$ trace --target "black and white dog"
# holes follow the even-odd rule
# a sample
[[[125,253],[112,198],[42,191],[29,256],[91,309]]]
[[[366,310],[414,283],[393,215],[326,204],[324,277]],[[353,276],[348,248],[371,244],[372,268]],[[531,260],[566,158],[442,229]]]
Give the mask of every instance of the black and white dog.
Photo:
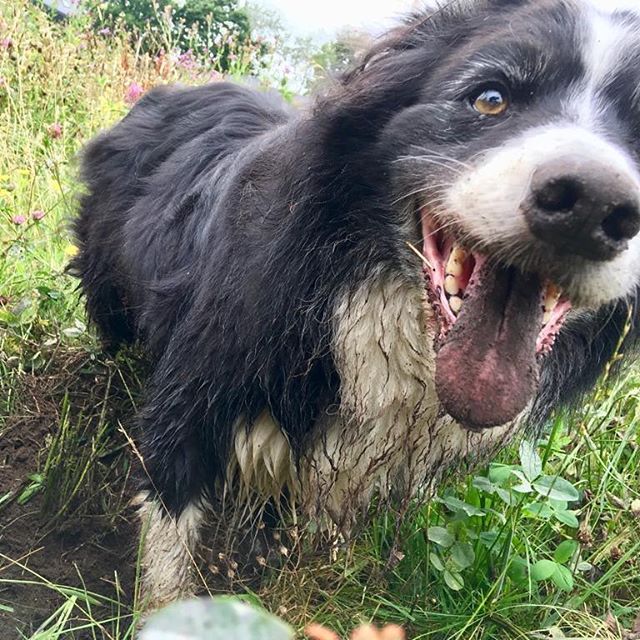
[[[72,266],[81,279],[91,318],[110,345],[141,339],[154,361],[140,416],[145,464],[150,477],[141,510],[146,527],[143,562],[145,587],[155,605],[190,591],[190,561],[206,510],[222,493],[276,500],[283,496],[309,514],[325,514],[347,529],[374,495],[408,497],[434,484],[444,468],[492,454],[526,425],[540,425],[554,407],[571,402],[592,387],[615,351],[633,345],[640,259],[640,13],[599,8],[586,0],[475,0],[415,16],[381,40],[359,65],[299,113],[274,97],[226,83],[197,88],[162,87],[149,92],[116,127],[94,139],[85,152],[82,176],[88,188],[75,229],[80,251]]]

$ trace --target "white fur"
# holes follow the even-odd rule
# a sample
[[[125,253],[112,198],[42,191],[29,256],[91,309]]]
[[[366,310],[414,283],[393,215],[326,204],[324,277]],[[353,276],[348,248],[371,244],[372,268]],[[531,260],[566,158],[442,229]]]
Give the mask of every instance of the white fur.
[[[377,490],[383,497],[392,494],[405,499],[433,485],[445,470],[459,463],[462,458],[479,459],[493,451],[518,429],[514,425],[488,430],[481,434],[474,434],[462,428],[443,412],[435,391],[435,324],[430,305],[426,302],[424,285],[398,279],[382,279],[365,284],[359,291],[346,295],[337,307],[334,354],[341,381],[341,413],[334,419],[328,418],[319,427],[320,437],[304,469],[306,476],[302,482],[311,501],[318,495],[327,499],[324,505],[335,520],[347,526],[359,510],[366,508],[373,492]]]
[[[142,493],[135,499],[138,504],[142,535],[142,548],[141,559],[142,579],[141,592],[146,609],[156,609],[173,600],[193,595],[195,591],[193,578],[195,567],[194,555],[200,538],[200,528],[204,521],[204,508],[200,505],[193,503],[185,509],[177,520],[168,514],[160,502],[146,493]]]
[[[392,494],[405,499],[432,487],[443,472],[466,458],[472,461],[487,457],[517,432],[517,425],[510,425],[476,434],[463,429],[443,413],[435,391],[434,321],[421,283],[412,283],[399,279],[376,279],[364,285],[354,293],[344,295],[335,309],[335,340],[333,350],[341,382],[341,407],[326,412],[317,425],[309,448],[303,459],[298,476],[287,441],[271,417],[264,413],[248,433],[244,424],[238,424],[234,459],[230,469],[230,477],[239,477],[244,490],[253,490],[264,497],[277,496],[284,487],[310,514],[320,516],[326,511],[336,523],[348,530],[360,510],[366,509],[375,491],[384,497]]]
[[[248,428],[244,420],[240,420],[236,426],[236,434],[233,453],[228,475],[231,480],[237,471],[242,497],[250,493],[256,493],[264,499],[277,498],[285,486],[296,495],[299,491],[292,452],[287,438],[267,410]]]
[[[578,124],[593,131],[598,131],[604,109],[600,92],[613,75],[617,69],[624,68],[637,55],[640,42],[640,36],[635,25],[616,19],[612,19],[611,12],[616,10],[616,2],[611,2],[608,10],[604,7],[586,3],[584,12],[585,24],[581,51],[586,70],[586,81],[578,88],[567,102],[567,113],[569,117],[573,116]]]
[[[565,156],[571,157],[598,158],[606,169],[625,175],[640,193],[640,176],[634,164],[625,152],[601,136],[575,124],[558,124],[530,128],[499,148],[490,150],[477,159],[473,168],[462,175],[447,192],[444,210],[438,215],[455,217],[466,233],[469,241],[498,251],[521,247],[526,243],[535,243],[521,208],[530,191],[531,181],[535,170],[546,162]],[[629,249],[610,262],[593,262],[581,259],[579,268],[572,269],[568,259],[566,271],[549,275],[561,284],[576,306],[598,307],[609,301],[626,296],[637,286],[640,275],[640,235],[629,242]]]

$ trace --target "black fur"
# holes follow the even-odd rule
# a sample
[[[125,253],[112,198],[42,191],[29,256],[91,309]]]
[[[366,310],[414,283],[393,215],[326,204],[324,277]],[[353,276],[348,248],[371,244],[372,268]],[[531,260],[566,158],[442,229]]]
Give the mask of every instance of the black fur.
[[[75,227],[80,250],[72,268],[81,278],[90,316],[111,348],[141,338],[155,363],[140,417],[145,458],[153,485],[174,512],[179,513],[192,497],[213,488],[224,473],[235,422],[243,415],[249,423],[267,407],[300,456],[319,415],[339,403],[339,382],[331,351],[333,306],[339,295],[383,271],[414,280],[422,277],[406,242],[419,242],[418,225],[393,203],[416,184],[415,167],[401,178],[393,173],[393,160],[412,153],[415,145],[427,146],[463,160],[486,147],[498,145],[526,125],[559,116],[562,93],[585,73],[577,52],[578,20],[564,2],[496,2],[462,10],[450,9],[429,17],[417,16],[379,43],[358,68],[345,75],[309,112],[296,113],[278,98],[222,82],[199,88],[157,88],[148,93],[122,122],[93,141],[84,154],[83,177],[88,189]],[[585,316],[561,334],[553,352],[545,361],[535,417],[542,422],[557,405],[571,401],[592,387],[617,347],[629,312],[624,301]],[[468,92],[494,75],[476,61],[480,52],[506,62],[496,73],[508,74],[519,110],[503,121],[480,121],[465,104]],[[622,145],[636,144],[628,123],[612,114],[611,130]]]

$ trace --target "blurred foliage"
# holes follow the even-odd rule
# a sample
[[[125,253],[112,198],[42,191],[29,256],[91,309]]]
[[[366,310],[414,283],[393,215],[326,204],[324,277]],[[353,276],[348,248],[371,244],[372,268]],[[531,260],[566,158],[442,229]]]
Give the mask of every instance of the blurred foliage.
[[[89,4],[97,30],[122,28],[131,35],[132,41],[137,41],[144,50],[154,54],[176,50],[190,53],[200,60],[207,60],[215,63],[219,71],[226,72],[230,70],[239,50],[249,44],[251,28],[248,13],[234,0],[188,0],[181,2],[172,2],[168,0],[105,0]]]

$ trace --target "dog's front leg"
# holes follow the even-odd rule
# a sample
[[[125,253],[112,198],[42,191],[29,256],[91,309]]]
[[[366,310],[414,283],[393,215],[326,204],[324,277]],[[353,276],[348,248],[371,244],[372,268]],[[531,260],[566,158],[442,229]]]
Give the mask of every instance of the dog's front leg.
[[[141,585],[140,591],[142,608],[146,611],[157,609],[173,601],[194,595],[197,589],[195,577],[197,570],[196,554],[206,508],[201,500],[194,499],[182,511],[175,513],[169,511],[159,495],[145,491],[138,496],[141,538],[140,553]]]
[[[200,406],[200,400],[184,376],[163,371],[159,366],[139,418],[142,436],[141,459],[147,478],[145,490],[138,498],[141,535],[141,600],[143,609],[155,609],[177,599],[187,597],[206,587],[203,580],[196,581],[198,566],[196,557],[208,503],[205,486],[210,475],[206,469],[202,432],[207,413],[206,406]]]

